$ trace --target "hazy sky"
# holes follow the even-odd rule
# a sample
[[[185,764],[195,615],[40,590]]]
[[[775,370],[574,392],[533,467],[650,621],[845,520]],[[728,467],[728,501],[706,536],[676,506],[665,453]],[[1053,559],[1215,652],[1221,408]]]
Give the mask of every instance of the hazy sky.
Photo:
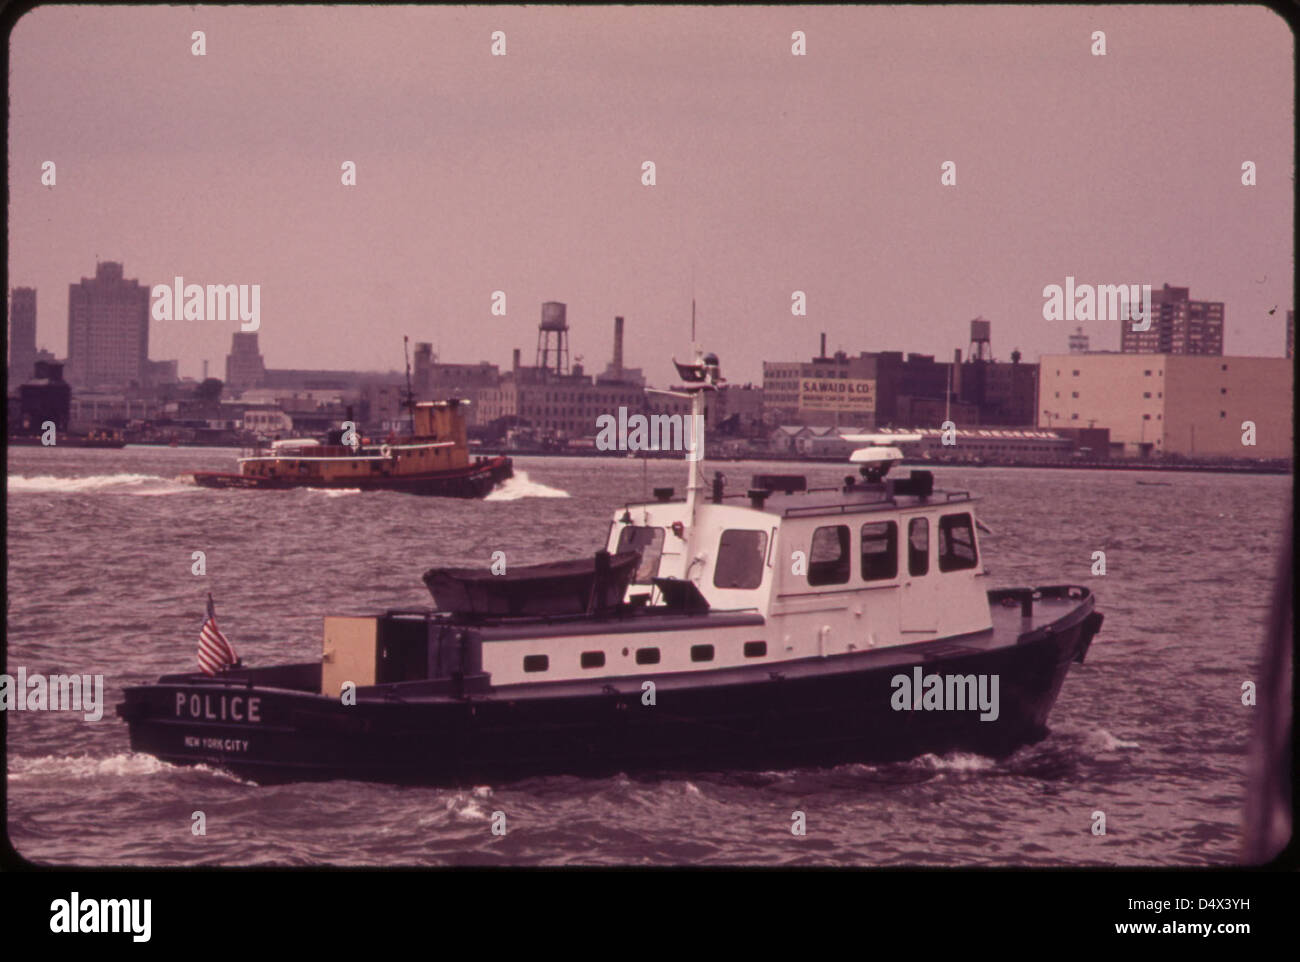
[[[831,349],[916,351],[950,357],[977,314],[992,320],[995,356],[1062,352],[1074,324],[1043,320],[1043,286],[1065,282],[1191,286],[1192,297],[1226,301],[1226,353],[1282,355],[1286,309],[1293,307],[1294,41],[1287,23],[1265,7],[326,8],[45,6],[24,15],[10,36],[9,285],[38,287],[38,342],[62,356],[66,350],[68,285],[112,259],[142,283],[261,284],[261,347],[269,367],[400,368],[402,335],[433,342],[444,360],[508,363],[516,345],[531,364],[542,300],[567,302],[572,351],[597,371],[610,359],[614,314],[627,317],[626,362],[667,383],[670,353],[687,355],[693,275],[702,345],[717,352],[731,381],[759,380],[762,361],[810,358],[824,330]],[[198,376],[204,357],[221,377],[235,322],[154,322],[150,357],[180,359],[182,375]],[[1095,349],[1118,348],[1118,322],[1084,323]],[[807,292],[808,317],[791,316],[791,291]],[[507,56],[490,56],[492,30],[506,31]],[[508,316],[492,317],[489,296],[506,291]],[[792,31],[807,33],[807,56],[791,56]],[[941,163],[956,163],[957,187],[940,185]],[[1256,162],[1258,186],[1242,187],[1241,164]],[[1107,56],[1091,55],[1093,30],[1105,30]],[[45,160],[57,163],[57,186],[40,185]],[[357,163],[357,186],[342,186],[340,165]],[[657,163],[657,186],[641,185],[644,160]],[[191,55],[192,31],[206,32],[206,56]]]

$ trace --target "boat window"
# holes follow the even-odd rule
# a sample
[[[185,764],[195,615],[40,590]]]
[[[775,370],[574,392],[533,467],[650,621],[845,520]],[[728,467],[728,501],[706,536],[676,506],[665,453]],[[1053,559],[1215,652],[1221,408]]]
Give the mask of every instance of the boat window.
[[[660,650],[657,648],[641,648],[636,650],[635,660],[637,664],[658,664],[660,661]]]
[[[549,666],[549,659],[547,655],[526,655],[523,660],[524,672],[539,672],[546,671]]]
[[[743,653],[745,657],[762,657],[766,656],[767,648],[765,641],[760,640],[745,642],[743,648]]]
[[[928,518],[912,518],[909,524],[908,563],[909,575],[916,576],[923,575],[928,572],[928,555],[929,551],[928,532]]]
[[[850,570],[850,538],[848,525],[835,525],[816,528],[814,532],[808,562],[808,582],[811,586],[848,583]]]
[[[877,580],[895,578],[898,572],[897,524],[893,521],[863,524],[861,534],[862,543],[861,566],[863,580]]]
[[[590,651],[581,653],[580,663],[582,668],[586,669],[603,667],[605,664],[605,655],[603,651]]]
[[[723,588],[754,589],[760,585],[765,565],[767,545],[767,532],[730,529],[723,532],[720,539],[713,581],[714,587]]]
[[[960,513],[941,516],[939,524],[939,555],[938,562],[940,571],[945,572],[972,568],[976,566],[977,559],[972,521],[969,513]]]
[[[714,647],[711,645],[696,645],[691,647],[690,652],[692,662],[702,662],[714,660]]]
[[[637,584],[649,584],[657,574],[664,541],[664,529],[660,527],[627,525],[620,533],[616,552],[635,550],[641,555],[633,580]]]

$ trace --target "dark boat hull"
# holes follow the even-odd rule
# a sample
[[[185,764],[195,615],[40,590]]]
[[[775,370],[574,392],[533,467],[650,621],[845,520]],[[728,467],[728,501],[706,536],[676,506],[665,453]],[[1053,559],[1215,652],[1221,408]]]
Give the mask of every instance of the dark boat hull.
[[[238,474],[204,472],[194,473],[195,482],[201,486],[214,488],[262,490],[281,490],[301,488],[318,488],[339,490],[392,491],[431,496],[478,498],[487,495],[496,485],[512,476],[513,470],[511,459],[504,457],[491,457],[463,469],[433,473],[391,476],[343,478],[327,480],[291,477],[263,477]]]
[[[309,685],[316,665],[265,670],[298,673],[298,678],[264,676],[258,684],[205,681],[201,675],[164,677],[158,684],[128,689],[119,713],[130,723],[131,747],[174,763],[212,763],[263,782],[288,779],[345,778],[403,782],[452,783],[558,773],[599,775],[618,771],[752,769],[889,761],[959,750],[1001,756],[1044,736],[1048,717],[1071,663],[1081,660],[1102,621],[1087,594],[1057,617],[998,636],[997,621],[1013,617],[994,602],[995,631],[883,650],[718,672],[706,682],[686,674],[656,676],[655,705],[644,705],[641,678],[618,678],[603,685],[566,683],[459,691],[464,682],[446,680],[446,694],[401,697],[389,692],[360,697],[357,705],[272,684]],[[978,710],[894,710],[895,677],[911,674],[914,665],[928,674],[995,675],[999,678],[998,718],[984,722]],[[256,698],[256,723],[247,721]]]

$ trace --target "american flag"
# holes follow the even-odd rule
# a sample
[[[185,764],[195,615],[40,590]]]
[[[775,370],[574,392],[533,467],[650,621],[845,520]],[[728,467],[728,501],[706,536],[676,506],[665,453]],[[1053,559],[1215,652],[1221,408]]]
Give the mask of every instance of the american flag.
[[[209,593],[207,605],[207,617],[201,629],[198,651],[198,663],[201,670],[208,675],[215,675],[223,666],[237,664],[237,657],[232,646],[217,627],[212,596]]]

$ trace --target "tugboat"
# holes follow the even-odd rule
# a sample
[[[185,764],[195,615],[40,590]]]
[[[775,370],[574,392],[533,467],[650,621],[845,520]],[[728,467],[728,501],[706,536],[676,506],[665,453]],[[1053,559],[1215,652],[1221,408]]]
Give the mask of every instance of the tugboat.
[[[238,460],[239,474],[199,472],[192,475],[196,483],[206,487],[269,490],[301,487],[396,491],[416,494],[469,498],[481,498],[514,473],[511,458],[500,456],[470,458],[463,410],[468,401],[453,398],[443,401],[415,403],[411,382],[408,341],[405,337],[406,385],[404,404],[409,414],[412,434],[380,444],[363,443],[353,432],[336,429],[328,433],[325,445],[314,439],[277,440]]]
[[[720,474],[705,492],[695,451],[704,451],[701,432],[687,454],[689,477],[684,499],[662,487],[650,503],[630,503],[614,513],[606,545],[591,558],[499,573],[434,568],[425,574],[434,607],[325,618],[320,661],[164,675],[157,683],[128,688],[117,712],[129,725],[131,748],[171,762],[215,764],[260,780],[335,778],[450,783],[554,773],[755,769],[894,760],[956,750],[1002,755],[1046,735],[1046,720],[1072,663],[1081,662],[1103,621],[1090,590],[1074,585],[988,590],[972,496],[964,491],[938,491],[928,470],[887,478],[902,458],[899,435],[865,435],[851,459],[861,470],[832,488],[809,488],[803,475],[759,475],[745,492],[730,494]],[[721,382],[717,357],[696,353],[694,363],[677,365],[699,426],[704,396]]]
[[[413,435],[381,444],[345,444],[342,430],[332,431],[327,444],[311,439],[291,439],[272,442],[269,446],[239,460],[239,473],[198,472],[192,476],[200,486],[219,488],[281,489],[303,487],[399,491],[417,494],[472,498],[482,497],[514,473],[509,457],[469,457],[462,405],[468,402],[453,400],[411,403]]]

